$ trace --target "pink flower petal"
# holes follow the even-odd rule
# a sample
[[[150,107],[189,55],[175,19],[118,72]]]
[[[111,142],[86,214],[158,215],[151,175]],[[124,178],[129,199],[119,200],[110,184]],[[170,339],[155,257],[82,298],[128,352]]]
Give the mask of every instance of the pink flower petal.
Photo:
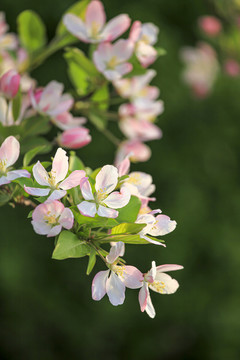
[[[108,194],[112,192],[116,187],[118,182],[118,172],[117,168],[111,165],[105,165],[105,167],[104,165],[98,174],[97,173],[96,179],[95,188],[97,192],[102,191]]]
[[[127,288],[136,289],[142,287],[143,283],[144,276],[143,275],[136,267],[126,265],[128,266],[123,266],[123,276],[121,276],[121,278]]]
[[[176,292],[179,286],[178,282],[169,275],[161,272],[157,272],[154,283],[149,285],[150,289],[161,294],[172,294]]]
[[[116,71],[119,75],[119,78],[126,74],[127,74],[132,71],[133,67],[134,66],[130,63],[122,63],[124,64],[120,64],[116,66]]]
[[[71,33],[78,38],[84,42],[90,42],[89,39],[89,35],[88,37],[86,26],[82,20],[80,18],[73,14],[67,13],[63,18],[63,22],[66,27],[70,33]]]
[[[131,197],[131,193],[129,191],[126,187],[122,187],[120,190],[120,192],[116,191],[117,192],[112,192],[103,202],[109,207],[115,209],[121,208],[125,206],[129,203]]]
[[[118,215],[119,214],[118,211],[105,207],[101,205],[99,205],[97,212],[98,215],[102,217],[112,218],[116,218]]]
[[[5,139],[0,148],[0,160],[6,161],[6,167],[8,167],[14,164],[17,160],[19,156],[20,152],[20,145],[18,141],[15,137],[11,136],[10,136]]]
[[[116,306],[119,305],[123,304],[123,303],[125,299],[125,286],[124,284],[118,276],[112,271],[110,276],[107,280],[106,284],[106,288],[107,294],[112,305]]]
[[[68,190],[77,186],[80,185],[80,181],[85,175],[85,171],[83,170],[76,170],[72,172],[64,181],[59,184],[59,188],[63,189],[64,190]],[[89,200],[88,198],[87,200]]]
[[[95,203],[91,203],[87,201],[84,201],[77,205],[77,206],[81,214],[88,217],[93,217],[95,216],[97,211],[96,209],[96,205]]]
[[[45,186],[49,186],[49,176],[47,172],[40,162],[38,161],[33,167],[33,175],[36,181],[41,185]]]
[[[167,234],[171,232],[175,229],[177,224],[176,221],[172,221],[168,216],[164,215],[158,215],[156,218],[156,222],[154,226],[149,233],[150,235],[155,236],[162,236]]]
[[[83,177],[80,181],[80,186],[83,198],[86,200],[94,200],[94,199],[91,186],[89,182],[87,177]]]
[[[121,177],[128,174],[130,167],[130,163],[131,165],[129,158],[129,156],[127,155],[118,166],[118,169],[119,177]]]
[[[47,235],[47,237],[55,237],[57,235],[61,232],[62,227],[61,225],[57,225],[53,227],[52,228]]]
[[[92,32],[91,30],[96,27],[98,30],[99,33],[106,21],[106,17],[103,5],[102,4],[100,1],[94,0],[88,6],[86,12],[85,20],[86,24],[86,28],[87,28],[89,33],[91,34]]]
[[[116,243],[111,247],[109,254],[106,257],[107,262],[111,264],[120,256],[123,256],[125,251],[125,244],[122,242],[120,241]]]
[[[50,196],[48,198],[46,202],[48,202],[61,199],[63,197],[67,194],[66,190],[54,190]]]
[[[174,264],[167,264],[163,265],[157,266],[157,272],[163,272],[174,271],[183,269],[183,266]]]
[[[56,184],[63,180],[66,176],[68,171],[68,156],[66,156],[66,151],[61,148],[58,148],[53,160],[51,173],[52,173],[55,178],[55,182]]]
[[[73,213],[72,212],[69,208],[65,208],[62,213],[59,219],[59,221],[60,225],[69,230],[70,229],[73,227],[74,219]]]
[[[138,297],[140,306],[142,313],[146,309],[147,303],[147,299],[149,295],[149,293],[148,286],[146,282],[144,282],[142,287],[139,292],[139,296]]]
[[[102,299],[106,293],[106,284],[110,270],[105,270],[107,271],[101,271],[96,274],[93,280],[92,285],[92,299],[98,301]]]
[[[12,170],[14,171],[9,171],[7,174],[7,178],[11,181],[16,179],[19,178],[23,177],[30,178],[31,176],[31,174],[26,170]]]
[[[108,22],[104,28],[101,34],[104,40],[104,41],[108,41],[110,42],[114,40],[122,34],[129,28],[131,20],[128,15],[124,14],[122,14],[115,17]]]
[[[51,111],[51,109],[47,112],[49,115],[53,117],[58,115],[69,110],[73,105],[74,101],[71,95],[67,94],[63,94],[58,100],[59,102]]]
[[[134,48],[134,47],[131,41],[127,40],[120,39],[113,45],[114,47],[114,55],[119,59],[122,61],[125,61],[129,59],[132,55]]]
[[[24,185],[24,189],[29,195],[36,196],[45,196],[49,194],[50,190],[51,189],[45,189],[30,187],[28,187]]]

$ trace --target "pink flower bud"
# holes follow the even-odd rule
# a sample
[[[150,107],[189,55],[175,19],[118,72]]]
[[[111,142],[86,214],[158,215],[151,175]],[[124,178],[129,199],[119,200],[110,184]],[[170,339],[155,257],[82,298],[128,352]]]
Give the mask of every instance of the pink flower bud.
[[[8,70],[0,79],[0,92],[4,94],[7,98],[11,98],[15,97],[19,89],[21,76],[14,70]]]
[[[198,23],[201,30],[207,35],[213,37],[218,35],[222,29],[222,25],[220,21],[220,20],[213,16],[204,16],[200,18]]]
[[[89,134],[89,129],[82,127],[76,127],[78,128],[69,129],[63,132],[57,139],[58,144],[66,148],[77,149],[87,145],[91,140],[92,139],[90,135]]]
[[[236,60],[232,59],[227,59],[224,64],[224,69],[227,74],[232,77],[235,77],[239,75],[240,73],[240,65]]]

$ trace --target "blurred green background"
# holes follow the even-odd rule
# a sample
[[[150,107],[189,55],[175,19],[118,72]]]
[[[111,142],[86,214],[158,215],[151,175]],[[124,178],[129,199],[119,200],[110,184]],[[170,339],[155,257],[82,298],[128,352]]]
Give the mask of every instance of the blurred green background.
[[[159,264],[174,263],[184,265],[185,269],[171,274],[181,283],[178,292],[171,296],[161,296],[152,292],[152,299],[158,315],[153,320],[140,311],[137,298],[138,292],[127,290],[125,305],[113,308],[106,297],[100,302],[94,302],[91,298],[91,282],[94,274],[85,276],[87,259],[57,261],[51,260],[53,241],[33,232],[30,222],[26,217],[29,209],[21,208],[13,209],[8,206],[1,208],[0,247],[0,359],[49,360],[61,359],[152,360],[240,360],[240,334],[239,277],[240,259],[239,216],[240,211],[239,162],[240,79],[230,79],[222,75],[218,80],[213,93],[207,100],[195,100],[181,81],[180,73],[182,68],[179,58],[179,49],[185,45],[193,45],[197,40],[196,19],[201,15],[214,13],[209,1],[130,0],[113,1],[103,0],[109,18],[121,13],[129,13],[133,20],[139,19],[144,22],[152,21],[160,27],[159,44],[167,50],[167,56],[160,58],[154,66],[159,73],[153,82],[160,87],[166,110],[159,120],[164,136],[162,140],[150,143],[153,153],[151,161],[131,167],[152,174],[157,188],[157,206],[178,222],[178,228],[166,237],[167,249],[150,246],[127,246],[126,260],[144,271],[148,270],[153,259]],[[23,10],[32,9],[40,13],[48,28],[49,37],[53,36],[56,25],[62,14],[74,1],[70,0],[43,0],[34,2],[29,0],[1,0],[1,10],[5,12],[12,31],[16,29],[16,17]],[[112,162],[114,147],[100,134],[91,128],[93,143],[78,152],[84,162],[93,168]],[[65,63],[59,52],[33,73],[42,86],[54,78],[68,85]],[[99,261],[93,273],[104,268]]]

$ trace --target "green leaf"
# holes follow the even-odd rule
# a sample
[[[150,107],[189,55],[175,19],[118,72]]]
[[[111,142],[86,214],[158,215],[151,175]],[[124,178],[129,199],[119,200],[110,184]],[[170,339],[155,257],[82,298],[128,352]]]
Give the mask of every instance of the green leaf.
[[[21,148],[20,150],[22,154],[23,154],[39,146],[45,146],[43,150],[42,149],[42,153],[49,153],[51,150],[53,145],[46,139],[42,137],[31,137],[27,138],[22,141],[21,142]]]
[[[129,222],[133,223],[136,221],[141,205],[141,201],[135,196],[131,196],[131,198],[128,204],[124,207],[120,209],[118,209],[119,213],[119,216],[115,219],[120,223]]]
[[[11,192],[9,193],[4,191],[0,191],[0,207],[4,205],[10,201],[12,197],[12,193]]]
[[[84,53],[84,52],[77,48],[68,48],[65,53],[64,56],[65,57],[67,61],[71,61],[75,63],[76,64],[90,76],[97,76],[100,74],[99,73],[96,68],[92,61],[88,58],[86,56]]]
[[[45,45],[47,40],[46,37],[46,31],[45,26],[38,14],[30,10],[25,10],[17,17],[18,32],[20,40],[22,46],[28,50],[29,52],[33,52],[40,49]]]
[[[88,267],[87,268],[86,274],[89,275],[93,269],[95,265],[96,261],[96,252],[92,247],[89,255]]]
[[[21,91],[20,88],[16,96],[13,98],[12,103],[12,111],[13,117],[15,121],[18,119],[20,113],[21,107],[22,98],[21,93]]]
[[[112,234],[137,234],[147,225],[145,224],[127,223],[121,223],[120,225],[116,225],[118,226],[112,228],[111,233]]]
[[[116,242],[121,241],[125,243],[132,244],[150,244],[149,242],[142,238],[138,235],[137,234],[133,235],[129,234],[129,235],[116,234],[116,235],[109,236],[105,238],[100,240],[99,242],[103,243]]]
[[[37,116],[36,116],[25,119],[24,120],[21,125],[21,131],[23,135],[23,138],[25,138],[29,136],[33,136],[37,135],[44,134],[48,133],[51,127],[50,123],[49,122],[49,118],[44,116],[39,115]]]
[[[46,145],[43,145],[39,146],[27,152],[24,157],[23,161],[23,165],[24,167],[28,166],[31,161],[37,154],[42,153],[42,151],[46,150]]]
[[[102,86],[102,87],[95,91],[95,92],[91,98],[92,101],[94,106],[102,110],[107,110],[109,106],[109,91],[108,84],[106,84]]]
[[[34,210],[30,211],[27,217],[28,218],[32,218],[32,215],[33,211]]]
[[[98,168],[96,169],[93,171],[92,171],[90,175],[93,180],[95,180],[95,179],[97,175],[100,171],[102,168]]]
[[[107,124],[107,120],[101,116],[101,115],[96,112],[92,112],[94,111],[90,112],[88,116],[90,121],[92,122],[97,129],[101,130],[105,129]]]
[[[77,2],[69,8],[67,10],[64,14],[64,15],[68,13],[74,14],[83,19],[85,15],[85,13],[87,6],[90,1],[91,0],[83,0]],[[62,20],[61,21],[57,27],[56,34],[59,35],[63,35],[68,32]],[[72,40],[76,40],[76,38],[72,36],[70,37],[74,39]]]
[[[62,231],[59,237],[55,248],[53,252],[52,257],[54,259],[61,260],[69,258],[78,258],[83,257],[89,254],[90,254],[91,248],[86,242],[78,239],[77,235],[69,231]]]
[[[9,126],[4,126],[0,121],[0,134],[2,138],[2,141],[9,136],[15,136],[20,135],[22,131],[21,126],[15,126],[17,125]]]
[[[79,225],[88,225],[93,228],[96,227],[100,227],[111,228],[119,224],[117,222],[115,219],[107,218],[96,216],[93,218],[84,216],[77,210],[75,210],[71,208],[75,218]]]
[[[33,180],[31,178],[27,178],[21,177],[23,178],[20,178],[13,180],[13,182],[19,184],[23,189],[24,187],[25,184],[28,187],[33,187],[34,185]]]
[[[167,54],[167,51],[164,49],[160,47],[156,47],[155,49],[157,52],[158,57],[163,56]]]
[[[84,170],[85,168],[83,163],[80,159],[76,154],[74,151],[70,151],[69,168],[69,169],[71,172],[77,170]]]

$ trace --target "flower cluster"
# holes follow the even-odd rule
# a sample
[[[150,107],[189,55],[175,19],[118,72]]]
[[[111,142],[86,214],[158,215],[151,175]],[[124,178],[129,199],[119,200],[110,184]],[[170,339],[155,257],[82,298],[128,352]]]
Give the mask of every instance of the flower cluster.
[[[153,260],[151,270],[145,273],[124,261],[125,244],[138,244],[166,246],[165,241],[159,238],[172,232],[176,227],[176,221],[172,220],[159,209],[152,209],[149,205],[157,199],[152,195],[156,189],[151,175],[140,171],[130,171],[131,161],[147,161],[152,153],[145,142],[161,138],[162,132],[154,123],[163,110],[163,102],[159,99],[159,89],[149,84],[156,75],[155,71],[148,68],[163,51],[156,48],[158,29],[154,24],[134,21],[131,27],[131,20],[127,14],[121,14],[107,22],[103,4],[98,0],[93,0],[74,5],[65,14],[57,29],[55,38],[47,45],[45,25],[38,15],[28,9],[18,16],[18,35],[9,33],[4,14],[0,14],[0,206],[8,203],[12,205],[21,204],[34,208],[28,215],[35,233],[55,239],[52,258],[59,260],[89,256],[87,275],[92,272],[98,256],[108,269],[95,274],[92,284],[92,298],[99,301],[106,293],[114,306],[124,303],[126,288],[139,289],[139,301],[141,312],[145,311],[152,318],[156,315],[151,301],[149,288],[161,294],[173,294],[178,288],[178,282],[164,272],[182,269],[180,265],[157,265]],[[78,149],[90,143],[92,139],[88,129],[82,125],[88,120],[118,147],[114,165],[108,164],[93,170],[84,164],[73,150],[69,156],[63,148]],[[30,73],[51,54],[77,40],[91,45],[87,55],[79,48],[67,46],[64,53],[69,78],[74,86],[68,93],[64,93],[64,85],[55,80],[50,81],[46,86],[40,86]],[[108,120],[117,120],[125,139],[119,139],[106,128]],[[53,157],[48,156],[46,161],[42,161],[43,154],[50,154],[55,145],[59,146]],[[120,37],[130,28],[127,39]],[[116,104],[121,104],[115,113]]]
[[[239,11],[239,6],[233,1],[229,0],[229,11],[224,11],[221,6],[220,2],[216,1],[216,9],[219,13],[219,17],[215,16],[210,15],[202,16],[198,19],[198,28],[202,37],[204,37],[204,41],[199,43],[196,47],[186,47],[182,49],[180,55],[185,65],[185,68],[183,72],[183,80],[191,89],[194,95],[199,98],[204,98],[210,94],[218,76],[221,70],[225,74],[231,77],[239,77],[240,73],[240,62],[238,45],[240,40],[239,25],[240,14]],[[220,17],[224,17],[224,22]]]

